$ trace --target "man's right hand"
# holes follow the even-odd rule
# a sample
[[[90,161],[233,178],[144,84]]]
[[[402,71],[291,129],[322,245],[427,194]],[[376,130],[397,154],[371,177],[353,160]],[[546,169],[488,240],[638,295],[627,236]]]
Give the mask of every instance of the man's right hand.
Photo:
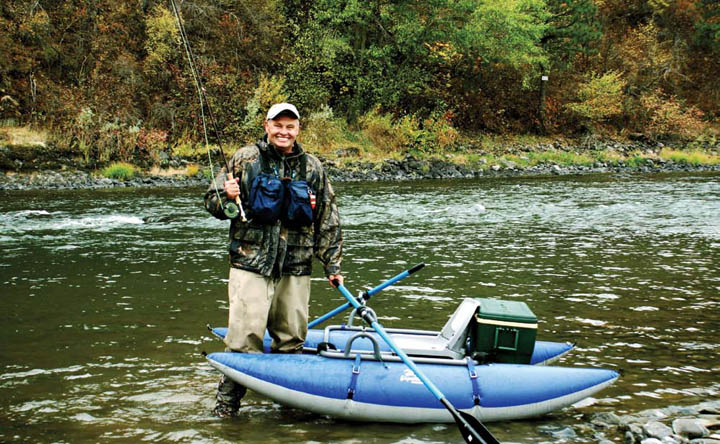
[[[224,181],[224,187],[225,193],[229,200],[234,200],[240,193],[239,182],[239,178],[234,178]]]

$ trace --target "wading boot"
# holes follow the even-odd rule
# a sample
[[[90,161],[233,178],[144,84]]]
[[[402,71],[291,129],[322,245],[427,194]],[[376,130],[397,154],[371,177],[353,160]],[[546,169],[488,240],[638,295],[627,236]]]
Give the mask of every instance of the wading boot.
[[[216,396],[216,405],[213,410],[213,414],[221,418],[227,418],[237,416],[238,411],[241,399],[243,398],[247,391],[246,387],[236,383],[226,376],[223,375],[218,385],[218,390]]]

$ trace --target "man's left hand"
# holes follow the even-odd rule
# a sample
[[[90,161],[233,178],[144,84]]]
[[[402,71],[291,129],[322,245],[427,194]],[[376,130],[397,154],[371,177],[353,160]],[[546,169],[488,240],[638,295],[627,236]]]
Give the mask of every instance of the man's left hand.
[[[337,280],[340,285],[344,285],[344,280],[343,276],[339,274],[334,274],[336,275],[330,275],[328,278],[332,287],[337,289],[337,287],[334,282]]]

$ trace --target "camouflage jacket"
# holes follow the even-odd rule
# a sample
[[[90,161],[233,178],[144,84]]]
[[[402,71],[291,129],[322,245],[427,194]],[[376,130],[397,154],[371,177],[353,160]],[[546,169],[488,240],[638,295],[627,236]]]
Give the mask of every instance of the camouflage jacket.
[[[265,276],[294,275],[310,275],[312,270],[312,260],[313,254],[322,262],[326,276],[339,273],[342,259],[342,235],[335,195],[325,171],[317,158],[304,152],[300,144],[296,143],[291,154],[283,157],[264,138],[255,144],[239,149],[228,162],[233,175],[240,178],[241,201],[246,210],[251,186],[255,177],[262,172],[262,155],[280,177],[293,176],[299,178],[300,158],[306,155],[306,180],[316,195],[316,206],[313,212],[313,225],[296,229],[285,227],[280,220],[273,225],[262,225],[249,220],[243,224],[240,217],[231,220],[229,235],[230,266],[255,272]],[[215,178],[215,184],[211,183],[204,197],[205,209],[218,219],[227,219],[221,206],[228,200],[224,190],[224,182],[228,175],[224,167]]]

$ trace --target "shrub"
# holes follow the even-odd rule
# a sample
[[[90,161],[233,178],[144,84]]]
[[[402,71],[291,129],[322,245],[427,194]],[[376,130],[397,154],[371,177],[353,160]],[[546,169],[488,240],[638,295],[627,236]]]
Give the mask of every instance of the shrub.
[[[194,142],[186,137],[182,137],[174,143],[171,148],[172,156],[181,157],[189,159],[194,159],[198,160],[202,157],[207,157],[207,150],[204,144]]]
[[[250,142],[259,138],[263,133],[263,124],[267,110],[274,104],[284,102],[288,100],[288,96],[285,92],[285,78],[281,77],[261,75],[258,81],[258,85],[255,89],[253,95],[245,104],[245,114],[243,120],[237,123],[228,131],[245,142]]]
[[[160,130],[141,128],[142,122],[140,121],[130,124],[123,122],[117,117],[110,119],[106,116],[98,115],[90,107],[84,107],[75,117],[73,126],[66,130],[74,140],[74,144],[83,156],[85,164],[105,163],[111,160],[118,160],[124,162],[130,161],[134,156],[137,147],[143,150],[145,155],[155,162],[159,159],[159,153],[164,147],[168,134]]]
[[[691,139],[704,130],[707,125],[702,121],[703,113],[694,107],[686,107],[673,96],[667,97],[663,95],[661,91],[657,91],[642,96],[640,100],[641,105],[645,112],[649,121],[646,127],[646,134],[651,137],[678,137],[684,139]]]
[[[626,83],[617,72],[612,71],[600,76],[593,75],[585,84],[580,86],[577,94],[579,101],[575,103],[568,104],[567,107],[573,114],[580,118],[584,125],[588,127],[593,127],[602,122],[622,112],[623,96],[623,90]]]
[[[332,109],[326,105],[322,105],[320,110],[312,113],[302,119],[299,140],[307,150],[316,153],[325,154],[333,151],[338,148],[350,145],[352,144],[350,132],[344,119],[336,118]]]
[[[421,134],[422,138],[419,148],[423,151],[430,152],[442,152],[450,150],[455,147],[460,137],[458,131],[453,127],[452,122],[453,113],[449,111],[442,113],[434,113],[430,118],[423,120],[423,130]]]
[[[186,170],[185,175],[188,177],[193,177],[197,175],[200,171],[200,169],[198,165],[194,164],[188,164]]]
[[[91,108],[84,106],[75,118],[75,124],[73,127],[75,131],[77,142],[77,146],[83,157],[86,164],[90,163],[91,158],[94,158],[93,153],[93,135],[96,131],[95,114]]]
[[[149,129],[141,128],[137,137],[137,147],[144,151],[148,158],[156,165],[160,163],[161,158],[161,154],[164,150],[167,142],[168,134],[164,131],[156,129]]]
[[[118,159],[125,162],[129,161],[133,157],[133,153],[138,143],[138,139],[141,131],[139,122],[133,125],[127,125],[121,122],[117,117],[102,124],[95,135],[95,160],[102,162],[106,162],[112,159]]]
[[[175,58],[178,53],[177,43],[180,39],[179,31],[176,25],[174,16],[167,8],[158,3],[152,10],[145,20],[145,26],[147,37],[144,47],[147,54],[144,65],[145,70],[151,75],[153,75],[164,70],[168,63]]]
[[[381,113],[377,107],[359,118],[358,122],[364,135],[377,147],[389,151],[400,151],[414,146],[421,136],[421,132],[418,124],[412,116],[404,116],[399,119],[394,119],[392,115]]]
[[[102,175],[107,178],[121,180],[127,180],[131,179],[136,176],[137,171],[136,167],[130,164],[122,162],[115,162],[110,165],[102,170]]]

